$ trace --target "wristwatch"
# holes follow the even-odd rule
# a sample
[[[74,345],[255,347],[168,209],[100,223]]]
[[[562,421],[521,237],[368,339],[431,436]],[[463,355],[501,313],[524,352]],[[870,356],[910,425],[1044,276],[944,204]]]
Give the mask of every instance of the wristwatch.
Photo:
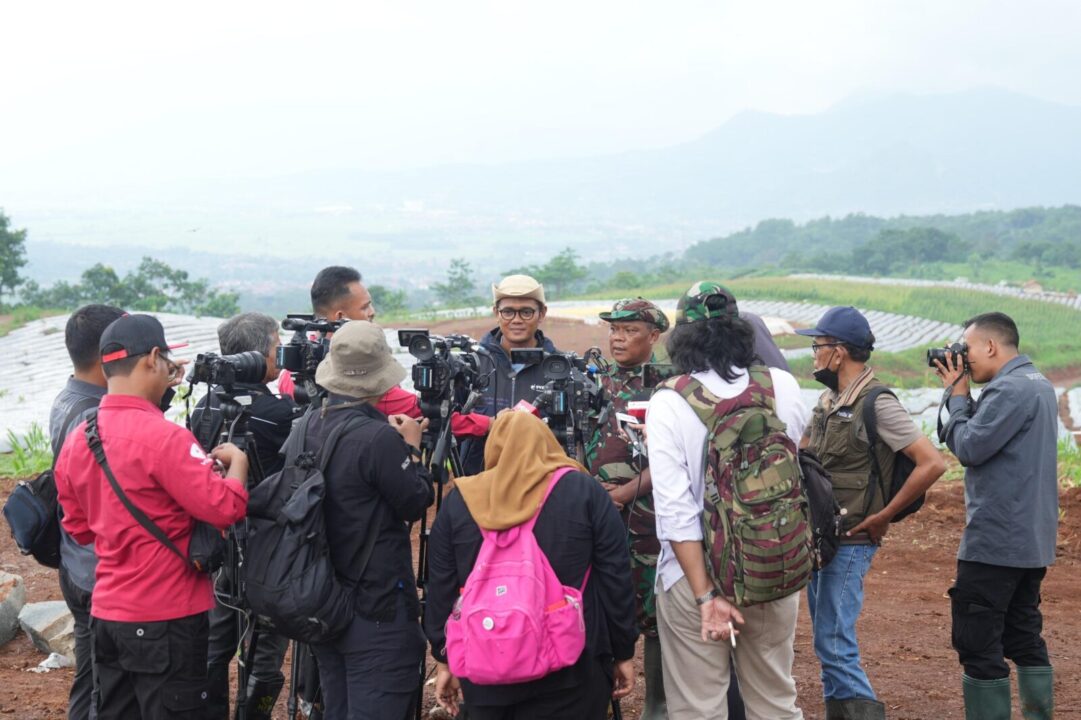
[[[704,605],[714,598],[718,597],[718,592],[714,589],[711,588],[708,592],[702,595],[695,598],[696,605],[700,606]]]

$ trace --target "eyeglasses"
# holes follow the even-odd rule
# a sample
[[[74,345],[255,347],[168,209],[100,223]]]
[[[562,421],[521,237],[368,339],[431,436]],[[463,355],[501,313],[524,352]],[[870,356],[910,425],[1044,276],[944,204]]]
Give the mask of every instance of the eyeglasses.
[[[817,354],[817,353],[820,348],[835,347],[843,345],[843,343],[837,342],[832,343],[819,343],[821,344],[812,343],[811,347],[813,354]]]
[[[502,319],[510,321],[514,319],[516,315],[526,322],[530,320],[537,314],[537,309],[530,307],[516,308],[508,307],[498,308],[497,312]]]

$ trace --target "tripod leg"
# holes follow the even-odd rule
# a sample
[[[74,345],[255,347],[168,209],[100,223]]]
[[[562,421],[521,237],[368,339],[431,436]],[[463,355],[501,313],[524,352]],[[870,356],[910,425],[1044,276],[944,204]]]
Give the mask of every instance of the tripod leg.
[[[251,669],[260,634],[254,626],[250,633],[250,638],[247,645],[243,650],[238,659],[237,678],[237,688],[235,720],[248,720],[249,716],[248,699],[249,695],[248,691],[251,675]]]
[[[298,698],[300,671],[300,663],[301,645],[297,640],[291,643],[292,648],[291,659],[291,666],[289,684],[289,693],[287,699],[287,720],[296,720],[296,716],[298,707]]]

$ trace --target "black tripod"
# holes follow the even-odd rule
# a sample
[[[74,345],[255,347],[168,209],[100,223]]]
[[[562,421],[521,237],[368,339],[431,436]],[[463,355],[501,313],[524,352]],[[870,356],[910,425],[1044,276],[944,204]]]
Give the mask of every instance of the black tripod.
[[[242,570],[247,537],[247,520],[243,519],[230,528],[225,561],[221,570],[223,583],[226,589],[224,593],[216,593],[220,602],[236,612],[237,647],[238,651],[237,692],[235,720],[248,720],[248,687],[251,674],[251,665],[259,642],[260,630],[246,607]],[[233,443],[246,454],[249,465],[247,487],[252,487],[264,480],[264,472],[257,451],[255,440],[248,427],[248,405],[225,392],[217,392],[223,422],[220,443]]]
[[[429,427],[422,437],[422,461],[431,474],[435,492],[435,516],[441,511],[445,485],[451,476],[458,478],[464,475],[462,464],[456,441],[451,430],[451,403],[445,400],[438,403],[427,403],[422,396],[420,406],[429,421]],[[429,537],[431,530],[426,513],[420,520],[418,556],[417,585],[421,593],[420,602],[422,619],[426,608],[427,583],[429,571],[428,564]],[[422,720],[424,689],[428,673],[426,655],[420,662],[415,718]],[[474,392],[461,411],[466,414],[472,408],[478,397]],[[464,718],[464,710],[458,718]]]

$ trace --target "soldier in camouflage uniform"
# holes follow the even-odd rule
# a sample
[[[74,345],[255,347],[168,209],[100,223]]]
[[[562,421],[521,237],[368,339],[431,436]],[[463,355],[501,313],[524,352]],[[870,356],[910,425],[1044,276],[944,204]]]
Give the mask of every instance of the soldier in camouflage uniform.
[[[639,629],[645,638],[644,662],[645,666],[646,697],[642,720],[655,720],[666,718],[660,645],[657,633],[654,589],[657,559],[660,549],[656,534],[650,475],[646,458],[635,454],[626,437],[621,432],[615,412],[626,412],[627,403],[636,399],[648,399],[648,391],[643,386],[643,366],[653,360],[653,346],[668,327],[668,318],[655,304],[641,298],[619,300],[610,312],[601,312],[599,317],[609,323],[609,352],[615,362],[609,371],[599,376],[600,382],[614,404],[605,424],[599,427],[586,448],[586,464],[591,474],[601,482],[621,511],[629,529],[629,540]]]

